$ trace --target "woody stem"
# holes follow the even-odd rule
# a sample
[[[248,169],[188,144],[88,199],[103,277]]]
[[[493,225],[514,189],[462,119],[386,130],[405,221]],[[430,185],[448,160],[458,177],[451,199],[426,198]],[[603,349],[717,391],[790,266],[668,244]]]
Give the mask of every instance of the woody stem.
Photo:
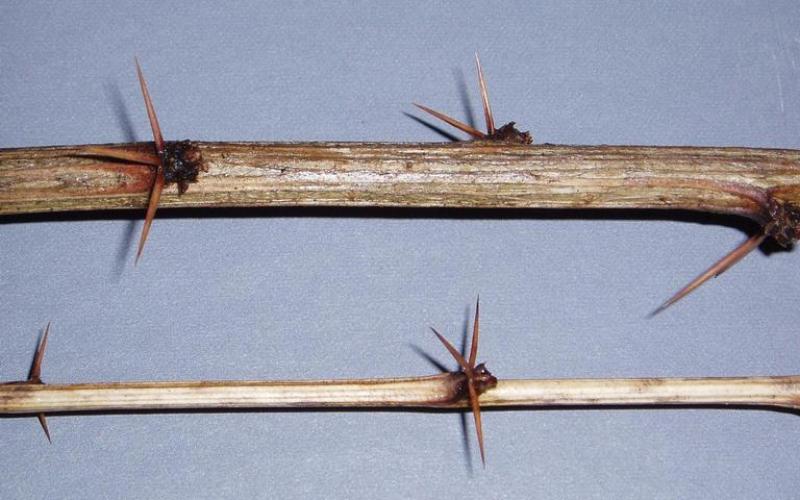
[[[773,198],[792,206],[800,206],[800,151],[733,148],[519,145],[477,142],[446,144],[330,143],[191,143],[203,160],[199,182],[179,197],[176,188],[165,189],[161,207],[336,206],[607,209],[678,209],[743,215],[763,224],[769,222],[768,205]],[[151,178],[151,168],[85,155],[86,146],[0,149],[0,214],[139,208],[145,205]],[[115,145],[124,150],[146,150],[150,145]]]
[[[219,409],[248,408],[368,408],[372,407],[447,408],[464,408],[469,404],[463,390],[463,374],[452,373],[426,377],[384,379],[289,381],[150,382],[50,385],[18,383],[0,385],[0,414],[28,414],[62,412]],[[737,405],[800,408],[800,376],[774,377],[596,379],[552,379],[500,380],[496,387],[486,390],[480,397],[481,407],[504,407],[656,405]]]

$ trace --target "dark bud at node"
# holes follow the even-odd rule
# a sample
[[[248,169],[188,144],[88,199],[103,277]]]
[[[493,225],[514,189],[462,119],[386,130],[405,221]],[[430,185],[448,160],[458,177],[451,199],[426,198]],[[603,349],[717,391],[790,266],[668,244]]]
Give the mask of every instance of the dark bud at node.
[[[791,247],[800,235],[800,210],[789,204],[780,201],[772,197],[769,202],[769,213],[771,220],[765,227],[766,234],[772,238],[783,247]]]
[[[497,129],[496,128],[493,134],[486,136],[485,140],[503,142],[515,144],[532,144],[533,139],[529,132],[522,132],[515,128],[515,122],[510,122]]]
[[[480,394],[487,390],[497,386],[497,378],[490,373],[483,362],[474,368],[474,383],[476,391]]]
[[[163,162],[164,179],[167,184],[172,183],[178,183],[179,194],[183,194],[188,188],[188,184],[196,182],[199,172],[206,169],[202,161],[202,157],[198,148],[190,141],[181,141],[177,142],[166,142],[162,158]]]

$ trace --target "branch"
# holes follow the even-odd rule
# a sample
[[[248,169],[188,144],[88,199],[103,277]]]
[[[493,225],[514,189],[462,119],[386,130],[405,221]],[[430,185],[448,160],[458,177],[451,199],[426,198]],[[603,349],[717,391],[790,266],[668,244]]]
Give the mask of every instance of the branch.
[[[70,413],[108,411],[292,408],[364,408],[387,407],[418,408],[468,408],[469,402],[463,387],[464,375],[460,372],[426,377],[373,379],[290,381],[138,382],[58,385],[23,383],[0,384],[0,414],[34,414],[60,412]],[[500,380],[495,387],[486,389],[479,397],[481,407],[618,406],[673,405],[677,406],[738,405],[793,408],[800,411],[800,376],[777,376],[773,377],[595,379],[550,379]]]
[[[740,215],[764,225],[774,224],[773,233],[786,233],[793,238],[800,216],[800,151],[736,148],[517,145],[477,141],[452,144],[321,143],[190,143],[191,155],[199,158],[197,183],[181,196],[175,184],[165,190],[161,207],[343,206],[410,207],[609,209],[677,209]],[[151,166],[130,164],[91,154],[91,146],[0,149],[0,214],[128,209],[145,207],[153,173]],[[150,144],[125,144],[112,146],[120,151],[141,154],[151,152]]]

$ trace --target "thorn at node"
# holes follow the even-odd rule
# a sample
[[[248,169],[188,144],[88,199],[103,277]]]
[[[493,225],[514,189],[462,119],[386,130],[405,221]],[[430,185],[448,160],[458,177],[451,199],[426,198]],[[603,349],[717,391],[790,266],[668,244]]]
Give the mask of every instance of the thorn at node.
[[[467,396],[474,419],[476,432],[482,461],[485,468],[486,463],[484,441],[479,400],[480,393],[497,385],[497,380],[486,368],[483,363],[476,365],[479,337],[479,298],[477,299],[469,357],[465,359],[458,349],[436,330],[431,328],[436,336],[461,367],[461,372],[465,375],[466,381]]]
[[[521,132],[515,128],[515,122],[510,122],[496,129],[495,123],[489,99],[487,85],[477,51],[475,55],[476,66],[483,110],[487,131],[486,133],[447,115],[420,104],[412,103],[423,111],[468,134],[475,140],[501,142],[512,144],[531,144],[533,139],[529,132]]]

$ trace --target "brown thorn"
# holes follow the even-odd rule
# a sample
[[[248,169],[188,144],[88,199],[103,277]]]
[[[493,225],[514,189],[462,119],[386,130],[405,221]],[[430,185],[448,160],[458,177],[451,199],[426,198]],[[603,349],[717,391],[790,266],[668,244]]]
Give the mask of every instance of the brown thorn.
[[[473,371],[467,362],[459,352],[446,338],[441,335],[438,331],[431,327],[431,329],[433,332],[439,339],[445,347],[455,359],[465,372],[470,379]]]
[[[766,233],[762,231],[748,239],[711,266],[710,268],[696,278],[651,313],[651,317],[656,315],[672,305],[696,289],[711,278],[718,276],[734,265],[756,248],[763,242],[766,237]]]
[[[486,464],[484,443],[480,408],[477,391],[472,380],[468,379],[467,383],[470,403],[474,419],[475,427],[482,461],[484,468]]]
[[[492,111],[490,106],[488,92],[488,91],[477,51],[475,55],[477,71],[483,107],[487,130],[487,134],[490,136],[494,134],[495,129]]]
[[[41,371],[42,363],[46,348],[51,323],[48,322],[43,335],[37,347],[32,365],[29,372],[28,381],[41,382]]]
[[[137,58],[135,58],[135,62],[139,81],[152,131],[156,150],[156,153],[160,156],[165,150],[163,138],[157,118],[144,76]]]
[[[38,384],[42,384],[41,377],[41,369],[44,356],[46,350],[51,322],[48,322],[36,350],[28,378],[28,383]],[[42,428],[49,442],[52,444],[52,442],[45,415],[42,413],[38,413],[37,417]]]
[[[486,135],[482,132],[466,124],[437,111],[420,104],[412,103],[415,106],[454,127],[470,135],[476,139],[485,139]]]
[[[151,226],[154,218],[165,182],[163,170],[163,161],[160,161],[155,172],[155,177],[151,191],[145,219],[141,234],[135,262],[138,264],[140,258]],[[145,103],[148,116],[153,134],[156,152],[160,160],[163,155],[165,150],[165,145],[149,91],[139,63],[137,58],[135,58],[137,73]]]
[[[52,441],[48,427],[45,415],[46,414],[40,413],[36,415],[48,440],[51,445]]]
[[[156,171],[152,189],[151,190],[146,215],[139,242],[135,263],[137,264],[142,254],[158,205],[165,182],[164,175],[162,169],[159,167]]]
[[[476,307],[473,328],[472,338],[470,352],[469,356],[468,363],[471,369],[474,369],[476,364],[478,347],[479,337],[479,295],[476,302]]]
[[[84,149],[83,154],[88,155],[114,159],[151,166],[157,167],[161,165],[161,160],[157,155],[141,152],[136,152],[110,148],[92,146]]]

